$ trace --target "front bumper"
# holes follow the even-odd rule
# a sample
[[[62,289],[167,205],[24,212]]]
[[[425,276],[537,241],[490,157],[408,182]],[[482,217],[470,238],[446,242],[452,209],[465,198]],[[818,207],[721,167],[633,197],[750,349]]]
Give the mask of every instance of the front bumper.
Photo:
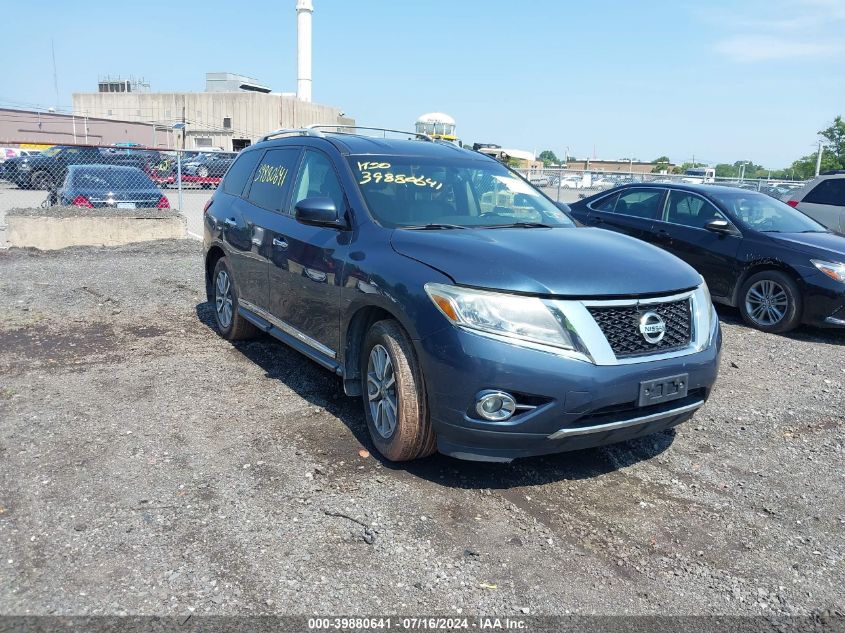
[[[845,285],[820,272],[805,277],[802,281],[803,301],[803,322],[817,327],[838,328],[845,328]]]
[[[430,417],[437,437],[439,451],[457,458],[487,461],[509,461],[516,458],[575,450],[633,439],[675,426],[689,419],[706,401],[716,380],[721,347],[721,333],[718,322],[714,319],[711,345],[702,351],[674,358],[623,365],[602,366],[541,351],[516,346],[453,327],[449,327],[418,341],[421,362],[425,376]],[[507,422],[491,422],[480,419],[474,411],[476,395],[486,389],[502,390],[516,396],[516,400],[534,408],[521,410]],[[688,374],[688,394],[685,398],[645,407],[637,406],[641,381],[661,379],[679,374]]]

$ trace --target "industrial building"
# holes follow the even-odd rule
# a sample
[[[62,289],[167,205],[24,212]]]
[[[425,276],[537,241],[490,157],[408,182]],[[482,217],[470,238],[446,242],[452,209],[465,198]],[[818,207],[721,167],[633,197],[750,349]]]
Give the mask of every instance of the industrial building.
[[[73,113],[77,116],[151,124],[161,128],[176,130],[175,138],[176,146],[188,149],[216,148],[239,151],[274,129],[300,127],[311,124],[354,125],[355,121],[338,108],[311,102],[312,79],[311,70],[311,21],[313,10],[312,0],[297,0],[297,94],[274,92],[254,78],[232,73],[207,72],[205,92],[152,92],[147,83],[108,78],[100,80],[97,92],[73,94]],[[157,145],[166,148],[171,140],[166,134]]]
[[[655,167],[654,163],[632,160],[612,160],[590,159],[579,160],[571,159],[567,163],[567,168],[575,170],[598,171],[596,172],[639,174],[652,173]],[[664,173],[670,173],[675,164],[661,164],[661,171]]]
[[[32,110],[0,109],[0,145],[18,145],[31,148],[43,148],[58,144],[78,144],[109,145],[132,142],[151,147],[174,147],[176,142],[174,131],[168,126],[82,116],[71,114]]]

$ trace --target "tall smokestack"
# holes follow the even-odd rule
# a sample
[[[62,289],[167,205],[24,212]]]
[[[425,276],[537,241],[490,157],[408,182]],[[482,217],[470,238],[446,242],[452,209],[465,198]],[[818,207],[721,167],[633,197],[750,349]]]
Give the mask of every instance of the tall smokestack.
[[[312,0],[297,0],[296,6],[297,16],[297,59],[298,71],[297,98],[303,101],[310,102],[312,97],[312,21],[313,5]]]

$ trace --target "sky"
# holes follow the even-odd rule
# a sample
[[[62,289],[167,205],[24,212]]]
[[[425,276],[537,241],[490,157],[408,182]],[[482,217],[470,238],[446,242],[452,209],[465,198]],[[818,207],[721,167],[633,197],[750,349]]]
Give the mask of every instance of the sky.
[[[776,169],[815,151],[819,131],[845,110],[845,37],[845,0],[498,0],[314,0],[313,101],[339,107],[360,124],[410,130],[419,114],[438,110],[454,116],[462,140],[587,158],[652,160],[666,154],[676,163],[694,160],[711,164],[747,160]],[[94,92],[99,75],[144,77],[155,91],[203,91],[205,72],[228,71],[255,77],[278,92],[296,91],[296,0],[110,1],[0,0],[0,14],[11,28],[3,29],[3,63],[0,75],[0,107],[56,107],[70,111],[73,92]],[[54,81],[51,41],[55,50],[58,96]]]

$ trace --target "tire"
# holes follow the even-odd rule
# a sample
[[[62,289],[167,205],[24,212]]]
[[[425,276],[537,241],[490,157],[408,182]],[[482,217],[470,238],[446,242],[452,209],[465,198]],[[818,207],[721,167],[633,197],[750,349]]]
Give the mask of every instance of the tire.
[[[197,170],[197,174],[198,176],[203,178],[208,177],[209,173],[209,171],[208,167],[202,166],[200,166]]]
[[[753,328],[770,333],[785,333],[795,328],[801,323],[802,313],[802,297],[794,280],[786,273],[775,270],[767,270],[753,275],[746,280],[741,289],[739,299],[739,309],[744,321]]]
[[[212,277],[211,293],[216,325],[221,336],[228,340],[243,340],[252,338],[258,334],[259,330],[251,323],[242,317],[238,312],[238,299],[237,288],[226,258],[222,256],[217,262]]]
[[[47,171],[37,171],[31,174],[30,181],[31,189],[48,190],[52,188],[53,184],[53,178]]]
[[[436,450],[436,441],[427,410],[423,377],[412,345],[408,336],[396,320],[385,320],[374,323],[366,335],[361,357],[362,398],[368,427],[373,442],[380,453],[389,460],[398,462],[412,460],[432,455]]]

